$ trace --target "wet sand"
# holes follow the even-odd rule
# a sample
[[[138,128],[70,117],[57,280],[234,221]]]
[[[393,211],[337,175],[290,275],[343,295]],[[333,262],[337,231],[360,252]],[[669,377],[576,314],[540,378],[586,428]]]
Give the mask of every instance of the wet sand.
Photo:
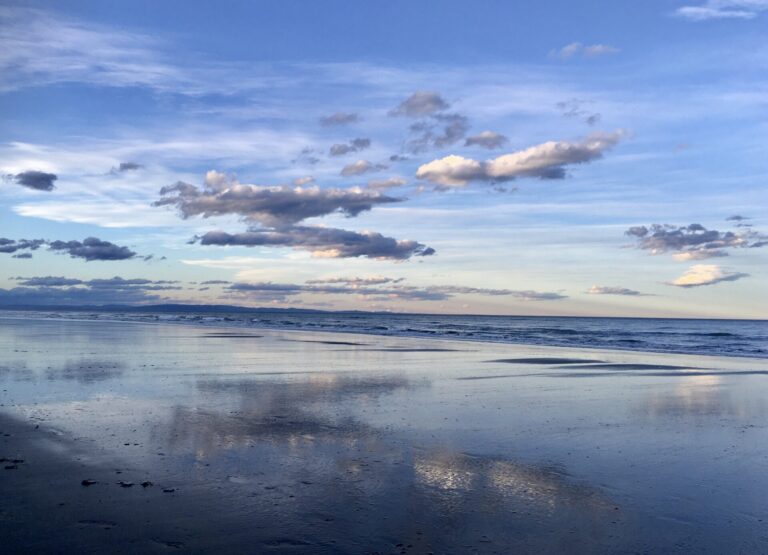
[[[328,553],[768,553],[768,361],[761,360],[536,347],[337,334],[240,330],[109,322],[18,320],[0,318],[0,533],[3,553],[165,553],[169,552]]]

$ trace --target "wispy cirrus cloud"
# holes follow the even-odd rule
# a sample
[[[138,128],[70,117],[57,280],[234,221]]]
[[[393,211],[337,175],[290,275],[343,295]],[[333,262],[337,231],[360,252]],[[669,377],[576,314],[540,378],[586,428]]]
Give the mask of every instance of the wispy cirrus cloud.
[[[593,58],[618,53],[621,49],[605,44],[596,44],[586,45],[580,42],[572,42],[558,49],[554,49],[549,52],[549,57],[561,60],[567,60],[578,57]]]
[[[733,19],[737,19],[746,20],[755,18],[768,9],[768,0],[707,0],[700,4],[683,6],[675,10],[674,14],[679,17],[695,22],[712,20]]]

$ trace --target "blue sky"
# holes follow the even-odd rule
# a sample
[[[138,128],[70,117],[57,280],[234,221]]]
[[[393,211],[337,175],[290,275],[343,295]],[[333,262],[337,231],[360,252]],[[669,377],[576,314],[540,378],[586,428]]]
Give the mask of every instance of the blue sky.
[[[0,222],[0,303],[192,302],[316,308],[470,313],[763,318],[766,313],[766,128],[768,49],[764,33],[768,3],[761,0],[665,1],[639,2],[362,2],[130,2],[28,2],[0,7],[0,68]]]

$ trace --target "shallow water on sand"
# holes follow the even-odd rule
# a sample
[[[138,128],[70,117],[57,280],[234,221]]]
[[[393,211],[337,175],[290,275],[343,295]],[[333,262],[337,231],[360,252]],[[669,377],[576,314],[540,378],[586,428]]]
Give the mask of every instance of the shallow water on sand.
[[[703,357],[368,336],[122,323],[0,319],[0,458],[6,459],[0,467],[0,536],[10,539],[11,552],[87,549],[130,552],[226,550],[238,552],[343,553],[633,553],[637,552],[768,553],[768,364],[765,360]]]

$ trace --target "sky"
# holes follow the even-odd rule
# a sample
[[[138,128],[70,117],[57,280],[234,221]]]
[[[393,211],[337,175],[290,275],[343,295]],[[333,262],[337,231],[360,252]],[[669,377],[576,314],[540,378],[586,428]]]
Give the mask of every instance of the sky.
[[[170,302],[346,310],[482,314],[726,318],[765,318],[768,313],[768,143],[768,0],[651,0],[640,2],[546,0],[534,2],[293,1],[135,2],[72,1],[0,3],[0,305],[148,304]]]

